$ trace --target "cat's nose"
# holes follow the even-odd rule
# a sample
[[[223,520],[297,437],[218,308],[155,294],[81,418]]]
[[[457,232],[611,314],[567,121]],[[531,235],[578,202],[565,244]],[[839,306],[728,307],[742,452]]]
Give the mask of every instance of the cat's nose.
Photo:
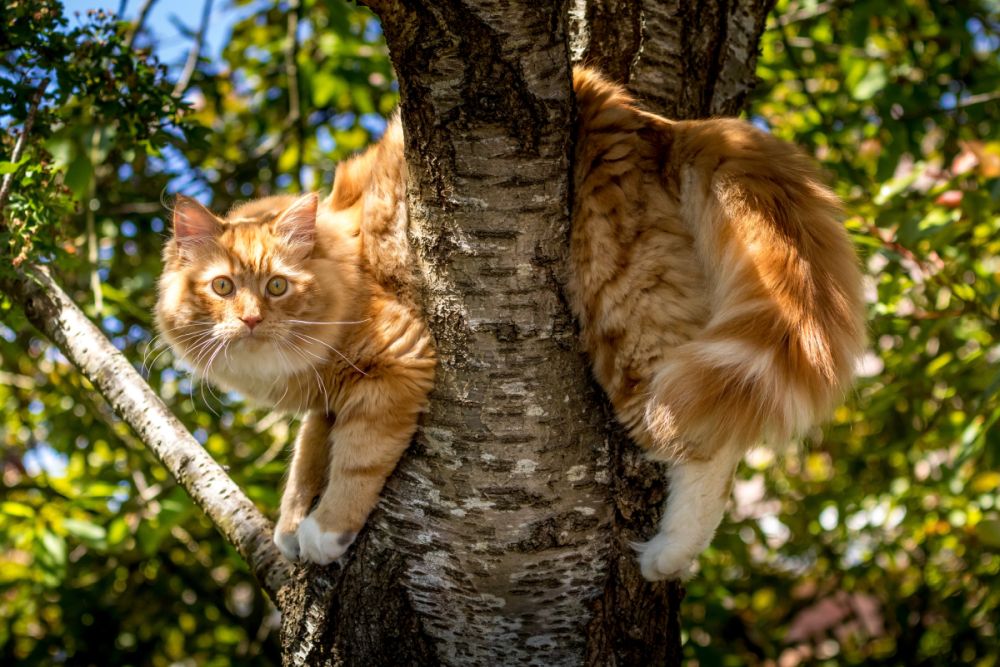
[[[239,318],[243,321],[251,331],[256,327],[256,325],[263,319],[257,315],[248,315]]]

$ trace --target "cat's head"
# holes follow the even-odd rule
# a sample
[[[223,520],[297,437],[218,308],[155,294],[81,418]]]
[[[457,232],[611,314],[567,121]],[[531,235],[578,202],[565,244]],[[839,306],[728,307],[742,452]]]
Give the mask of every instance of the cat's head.
[[[317,195],[311,194],[299,197],[285,196],[270,197],[242,205],[220,218],[190,198],[178,197],[173,212],[174,235],[166,244],[156,312],[158,328],[170,345],[195,371],[224,386],[253,394],[252,384],[304,370],[324,357],[330,334],[337,328],[325,325],[342,317],[351,288],[331,257],[317,249]]]

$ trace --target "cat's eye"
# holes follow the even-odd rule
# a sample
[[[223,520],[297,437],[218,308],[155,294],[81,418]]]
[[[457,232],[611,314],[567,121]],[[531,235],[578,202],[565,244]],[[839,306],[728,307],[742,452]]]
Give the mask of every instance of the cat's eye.
[[[212,280],[211,285],[213,290],[217,295],[225,297],[233,293],[234,286],[231,279],[224,277],[218,277]]]
[[[286,279],[279,276],[277,276],[270,279],[267,284],[267,292],[273,296],[280,296],[287,291],[288,283]]]

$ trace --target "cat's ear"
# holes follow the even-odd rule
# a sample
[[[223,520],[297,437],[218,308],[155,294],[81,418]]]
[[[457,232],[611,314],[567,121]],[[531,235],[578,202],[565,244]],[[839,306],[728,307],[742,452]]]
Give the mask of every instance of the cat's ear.
[[[284,239],[298,254],[307,255],[311,253],[314,245],[318,202],[318,195],[314,193],[308,193],[295,200],[278,218],[275,223],[275,230],[278,236]]]
[[[180,248],[192,244],[192,242],[214,237],[220,234],[222,230],[219,220],[207,209],[195,200],[178,194],[174,204],[173,216],[174,238]]]

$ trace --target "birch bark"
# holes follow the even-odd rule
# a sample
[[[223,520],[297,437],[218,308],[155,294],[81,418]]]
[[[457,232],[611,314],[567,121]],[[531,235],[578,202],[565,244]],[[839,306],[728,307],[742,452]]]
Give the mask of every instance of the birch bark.
[[[468,0],[369,0],[381,20],[400,83],[409,173],[409,227],[424,286],[424,303],[442,360],[431,408],[413,447],[393,477],[380,505],[343,567],[288,566],[270,544],[271,525],[149,390],[132,368],[41,268],[29,269],[17,283],[3,285],[38,327],[83,371],[233,543],[283,611],[282,645],[286,665],[677,665],[680,661],[678,610],[683,590],[676,584],[650,585],[640,578],[629,543],[649,536],[663,500],[662,471],[644,462],[615,423],[576,343],[574,324],[562,295],[569,227],[572,124],[571,61],[582,59],[627,83],[648,109],[676,118],[736,113],[752,87],[757,44],[771,0],[710,0],[695,4],[674,0],[573,0],[573,4]]]

